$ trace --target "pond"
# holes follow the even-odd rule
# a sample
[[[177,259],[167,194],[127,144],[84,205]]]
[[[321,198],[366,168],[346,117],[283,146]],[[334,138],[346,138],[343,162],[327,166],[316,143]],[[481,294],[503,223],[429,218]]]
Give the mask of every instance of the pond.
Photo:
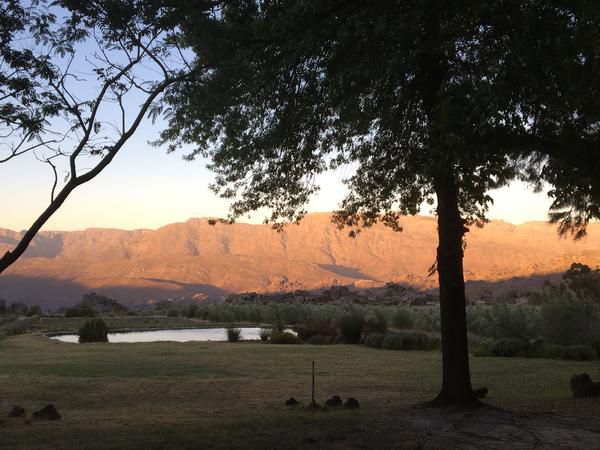
[[[227,337],[226,328],[201,328],[196,329],[177,329],[122,332],[108,333],[109,342],[114,343],[158,342],[163,341],[183,342],[198,341],[227,341]],[[257,327],[245,327],[241,328],[241,339],[248,340],[256,340],[260,339],[259,332],[261,328]],[[78,334],[53,335],[51,338],[64,342],[74,343],[78,343]]]

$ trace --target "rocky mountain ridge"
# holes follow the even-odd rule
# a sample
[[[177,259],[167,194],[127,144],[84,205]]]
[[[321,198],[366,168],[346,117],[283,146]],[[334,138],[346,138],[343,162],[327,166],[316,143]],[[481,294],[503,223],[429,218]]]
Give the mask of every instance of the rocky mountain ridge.
[[[291,291],[299,289],[313,289],[334,285],[347,285],[360,288],[381,286],[387,282],[401,283],[420,289],[435,289],[437,281],[435,276],[428,277],[428,270],[434,261],[437,243],[435,218],[418,216],[402,219],[404,231],[399,233],[380,225],[365,230],[355,238],[349,238],[347,230],[339,230],[331,223],[329,213],[309,214],[299,225],[290,225],[280,234],[267,225],[209,223],[210,219],[193,219],[152,230],[91,229],[68,232],[49,231],[40,233],[22,259],[0,276],[0,298],[32,304],[37,303],[48,308],[73,304],[85,293],[93,291],[117,299],[124,305],[184,298],[198,301],[223,297],[231,293]],[[517,225],[493,220],[482,229],[474,228],[468,233],[465,257],[465,275],[470,284],[471,295],[486,296],[490,289],[523,290],[539,288],[545,279],[554,279],[576,260],[594,267],[600,265],[600,223],[591,223],[588,236],[579,241],[558,237],[555,226],[540,221]],[[0,253],[13,248],[20,236],[19,232],[0,228]]]

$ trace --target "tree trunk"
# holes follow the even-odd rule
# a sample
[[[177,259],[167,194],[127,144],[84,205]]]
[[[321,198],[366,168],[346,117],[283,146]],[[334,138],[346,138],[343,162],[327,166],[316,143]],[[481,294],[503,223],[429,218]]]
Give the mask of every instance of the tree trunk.
[[[463,236],[468,230],[465,226],[458,207],[458,193],[453,174],[449,173],[435,180],[435,189],[438,203],[437,208],[439,245],[437,252],[437,268],[439,279],[443,372],[443,380],[441,392],[432,402],[432,406],[451,406],[472,407],[480,404],[473,393],[470,377],[469,359],[466,320],[466,303],[463,267]]]

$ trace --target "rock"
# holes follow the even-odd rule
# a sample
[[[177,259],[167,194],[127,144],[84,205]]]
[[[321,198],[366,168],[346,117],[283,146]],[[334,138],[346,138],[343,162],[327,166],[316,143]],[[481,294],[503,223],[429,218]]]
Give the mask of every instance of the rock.
[[[344,402],[343,407],[343,408],[348,409],[359,409],[360,407],[359,403],[355,398],[351,397]]]
[[[478,398],[481,399],[485,398],[488,393],[488,388],[486,387],[482,387],[484,388],[474,389],[473,391],[474,395]]]
[[[327,400],[325,403],[326,406],[332,408],[338,408],[343,406],[343,403],[341,399],[338,395],[334,395],[334,396]]]
[[[587,373],[578,374],[572,376],[570,381],[570,385],[574,398],[589,397],[600,396],[600,382],[593,382],[590,377]]]
[[[25,409],[19,406],[15,406],[9,411],[8,416],[9,417],[24,417],[26,412]]]
[[[300,403],[293,397],[292,397],[287,400],[286,399],[285,405],[291,407],[298,406]]]
[[[56,408],[53,404],[49,404],[38,410],[33,413],[32,417],[37,420],[59,420],[62,416],[58,412]]]

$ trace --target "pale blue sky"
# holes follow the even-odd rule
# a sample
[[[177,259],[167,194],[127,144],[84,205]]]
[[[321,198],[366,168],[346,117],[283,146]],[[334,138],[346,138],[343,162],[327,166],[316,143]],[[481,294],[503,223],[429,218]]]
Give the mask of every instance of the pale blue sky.
[[[227,215],[228,202],[217,197],[207,188],[213,177],[205,167],[206,161],[185,162],[182,158],[183,152],[167,155],[164,148],[151,147],[147,142],[156,138],[164,123],[152,125],[147,119],[106,170],[90,182],[77,188],[43,229],[50,230],[74,230],[92,227],[104,227],[128,229],[141,228],[156,228],[169,223],[184,221],[192,217],[223,217]],[[28,154],[0,165],[0,227],[18,230],[27,229],[48,204],[53,177],[50,168]],[[490,218],[519,223],[534,220],[546,220],[549,202],[545,194],[534,194],[525,185],[518,184],[491,194],[496,201],[489,214]],[[308,211],[332,211],[337,207],[345,192],[341,180],[349,176],[348,170],[341,169],[320,177],[321,192],[311,201]],[[73,84],[72,91],[84,97],[89,93],[92,97],[97,90],[97,83],[86,58],[95,50],[89,41],[81,45],[71,69],[76,71],[82,81]],[[101,114],[102,121],[114,122],[118,118],[111,104],[107,104]],[[126,101],[130,110],[129,120],[144,98],[133,94]],[[149,67],[142,66],[139,74],[152,80],[153,74]],[[239,221],[261,222],[265,214],[257,213],[251,219],[243,218]],[[423,212],[428,213],[430,208],[425,206]]]
[[[227,213],[228,202],[215,196],[208,188],[212,176],[205,166],[206,161],[199,160],[188,162],[181,160],[182,153],[166,154],[164,149],[148,146],[147,141],[156,137],[160,124],[153,126],[147,121],[103,173],[89,183],[78,188],[43,229],[50,230],[73,230],[94,227],[104,227],[128,229],[141,228],[156,228],[169,223],[184,221],[192,217],[224,217]],[[0,227],[18,230],[27,228],[47,205],[52,178],[50,169],[31,157],[22,157],[0,166]],[[535,194],[524,185],[517,183],[510,187],[491,193],[496,202],[490,211],[489,218],[502,219],[515,224],[533,220],[546,220],[549,202],[545,194]],[[309,211],[332,211],[344,195],[344,188],[340,181],[349,174],[340,170],[325,175],[320,179],[322,190],[309,206]],[[250,220],[243,219],[239,221],[261,222],[264,215],[258,214]]]

